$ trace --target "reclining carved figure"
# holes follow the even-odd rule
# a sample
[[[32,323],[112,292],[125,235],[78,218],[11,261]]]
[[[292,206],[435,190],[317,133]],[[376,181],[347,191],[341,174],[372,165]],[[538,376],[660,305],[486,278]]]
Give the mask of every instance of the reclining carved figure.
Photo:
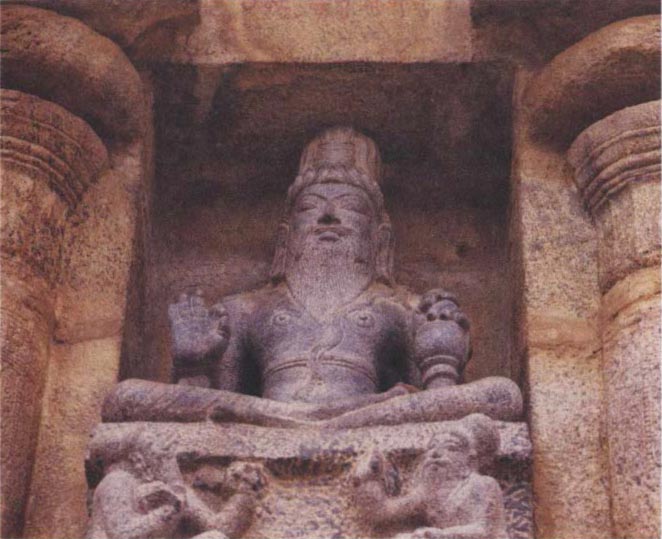
[[[278,242],[268,286],[227,298],[209,309],[201,294],[183,295],[170,309],[176,386],[136,380],[123,381],[104,404],[104,421],[199,421],[210,417],[218,421],[239,422],[278,427],[315,426],[338,428],[455,419],[477,411],[496,419],[516,420],[522,412],[521,392],[510,379],[493,377],[461,385],[462,372],[470,356],[469,322],[453,295],[436,288],[419,297],[393,283],[393,236],[380,187],[380,156],[374,141],[349,128],[332,128],[308,144],[301,159],[299,174],[288,192],[286,215],[278,230]]]

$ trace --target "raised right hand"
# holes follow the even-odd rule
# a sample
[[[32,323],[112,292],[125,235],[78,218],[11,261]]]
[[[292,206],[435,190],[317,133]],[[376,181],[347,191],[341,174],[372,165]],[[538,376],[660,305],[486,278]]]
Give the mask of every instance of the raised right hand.
[[[222,355],[227,346],[230,334],[227,312],[221,303],[217,304],[208,309],[202,296],[202,292],[198,290],[193,294],[181,294],[178,301],[170,305],[168,311],[171,327],[171,334],[173,355],[176,362],[185,363],[197,362]]]

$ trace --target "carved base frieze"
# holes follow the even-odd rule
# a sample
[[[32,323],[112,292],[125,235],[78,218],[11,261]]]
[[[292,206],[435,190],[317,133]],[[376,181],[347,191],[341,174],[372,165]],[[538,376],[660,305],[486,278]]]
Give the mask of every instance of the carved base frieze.
[[[124,495],[128,489],[139,489],[143,495],[142,504],[151,505],[141,516],[160,511],[163,519],[164,507],[171,507],[169,516],[173,537],[194,537],[209,532],[194,515],[206,512],[212,520],[225,512],[227,535],[254,538],[294,537],[317,538],[362,537],[390,537],[413,530],[410,522],[373,527],[363,513],[356,487],[361,465],[377,449],[391,467],[386,480],[388,497],[396,497],[420,488],[421,460],[432,440],[443,436],[461,424],[462,420],[436,423],[407,424],[393,427],[372,427],[340,431],[311,429],[293,430],[233,424],[124,423],[99,425],[93,435],[86,464],[89,486],[95,489],[90,537],[113,537],[94,528],[104,510],[118,511],[122,496],[115,491],[109,504],[100,499],[100,493],[111,474],[124,476],[118,483]],[[480,473],[495,478],[501,488],[509,539],[533,538],[530,475],[531,446],[526,424],[491,421],[498,432],[500,441],[491,463],[481,467]],[[253,501],[243,505],[239,501],[243,488],[250,493]],[[202,506],[205,510],[186,508],[186,504]],[[229,522],[229,509],[239,522]],[[123,512],[124,521],[135,517]]]

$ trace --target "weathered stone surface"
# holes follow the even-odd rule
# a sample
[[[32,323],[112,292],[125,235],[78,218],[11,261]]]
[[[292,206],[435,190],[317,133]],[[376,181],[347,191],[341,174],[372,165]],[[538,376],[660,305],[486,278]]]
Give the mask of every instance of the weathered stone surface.
[[[526,374],[525,390],[533,447],[533,490],[536,507],[535,515],[536,537],[542,539],[613,538],[609,511],[608,457],[606,453],[599,322],[600,290],[597,283],[597,235],[573,186],[571,173],[564,156],[529,136],[530,118],[516,105],[518,111],[513,162],[513,209],[510,234],[513,242],[513,286],[519,291],[515,307],[517,333],[515,337],[516,354],[521,358]],[[520,73],[518,91],[527,86],[527,73]]]
[[[146,128],[145,99],[142,83],[135,69],[116,44],[94,32],[76,19],[62,16],[50,11],[23,6],[3,5],[1,31],[3,45],[2,57],[3,73],[2,86],[36,95],[58,104],[88,122],[100,136],[124,140],[130,139],[144,132]]]
[[[590,34],[611,23],[633,17],[660,13],[660,4],[655,0],[582,0],[471,0],[471,13],[475,36],[474,45],[475,59],[490,59],[499,58],[527,66],[543,65],[561,52]]]
[[[535,518],[536,537],[549,539],[585,537],[605,539],[612,539],[608,507],[609,499],[605,428],[603,418],[601,356],[589,350],[566,346],[555,350],[531,348],[528,358],[528,386],[530,390],[530,429],[534,447],[533,490],[536,507]]]
[[[490,375],[510,376],[519,370],[508,351],[510,334],[507,244],[505,217],[508,190],[510,82],[509,71],[490,64],[451,65],[355,64],[334,65],[246,64],[228,71],[177,66],[160,66],[156,71],[157,90],[158,144],[152,251],[146,320],[147,349],[126,371],[126,377],[144,377],[166,381],[169,376],[169,332],[166,307],[183,291],[192,292],[199,287],[212,305],[224,296],[265,284],[274,247],[274,235],[283,207],[282,195],[295,174],[302,145],[324,125],[355,123],[363,132],[373,134],[384,157],[384,193],[396,240],[396,281],[419,291],[440,287],[455,291],[473,324],[473,356],[465,371],[467,381]]]
[[[3,385],[14,388],[3,393],[3,477],[7,446],[20,453],[24,462],[13,465],[2,488],[12,488],[11,496],[3,496],[3,501],[21,513],[8,524],[3,507],[3,535],[79,537],[86,518],[84,486],[80,482],[80,466],[89,430],[98,420],[102,396],[117,378],[128,274],[133,260],[136,200],[143,196],[141,183],[146,179],[141,145],[135,141],[147,128],[147,108],[141,78],[118,46],[78,21],[50,11],[14,5],[2,5],[3,166],[3,266],[3,326],[20,336],[10,319],[11,302],[26,310],[38,310],[39,319],[31,326],[29,314],[22,315],[27,352],[41,350],[36,357],[23,357],[12,341],[3,352]],[[29,113],[30,103],[13,105],[11,120],[4,115],[17,89],[48,100],[47,107]],[[12,434],[12,422],[4,404],[14,399],[30,417],[16,418],[19,435]],[[20,260],[15,281],[8,287],[6,254]],[[14,361],[14,374],[25,375],[26,383],[12,382],[8,366]],[[110,162],[110,166],[90,195],[89,185]],[[23,200],[14,200],[7,194],[17,186]],[[52,477],[60,477],[59,490],[52,490]],[[99,136],[112,147],[110,160]],[[25,494],[30,488],[30,496],[23,521]],[[62,362],[55,369],[50,361]],[[14,472],[22,479],[11,479]],[[28,153],[21,145],[33,148]]]
[[[614,23],[595,32],[558,55],[530,82],[524,103],[532,122],[533,132],[544,141],[552,143],[555,147],[565,150],[580,132],[596,121],[622,108],[659,98],[660,80],[660,22],[658,16],[652,15],[632,18]]]
[[[57,105],[17,91],[3,90],[1,103],[3,119],[2,152],[4,169],[8,179],[3,182],[3,255],[19,260],[35,274],[42,278],[54,280],[57,274],[64,223],[64,219],[75,209],[85,191],[107,163],[106,149],[89,126]]]
[[[104,421],[145,422],[146,433],[160,422],[181,421],[200,427],[210,419],[215,422],[318,430],[327,436],[349,429],[458,419],[468,430],[453,431],[465,443],[459,451],[466,464],[445,481],[426,487],[432,497],[451,498],[458,507],[445,516],[428,511],[425,523],[439,534],[461,526],[478,537],[504,536],[505,522],[502,494],[495,480],[478,474],[479,439],[493,439],[490,458],[496,447],[496,433],[488,416],[475,421],[467,416],[477,411],[495,419],[515,420],[522,414],[521,390],[510,379],[494,377],[463,385],[460,377],[470,356],[469,321],[454,295],[436,288],[418,298],[393,283],[393,236],[381,189],[381,159],[375,142],[347,126],[324,130],[304,148],[298,174],[288,191],[284,216],[280,224],[268,286],[223,299],[222,303],[208,307],[201,293],[183,294],[169,309],[176,386],[137,380],[124,380],[106,401],[103,413]],[[188,535],[218,530],[233,536],[243,533],[253,519],[254,496],[237,505],[233,488],[224,508],[210,507],[178,478],[177,464],[160,449],[156,455],[147,448],[130,448],[135,441],[130,433],[120,443],[120,455],[105,468],[95,495],[90,537],[111,537],[125,534],[174,536],[188,522]],[[482,505],[469,503],[481,491],[488,497]],[[315,520],[333,518],[326,510],[315,511]],[[401,530],[416,535],[425,532],[407,525]],[[131,461],[143,461],[145,466],[131,471]],[[220,478],[215,489],[226,490]],[[432,450],[424,459],[436,459]],[[126,507],[140,508],[126,514]]]
[[[109,168],[87,192],[65,228],[55,311],[56,322],[53,331],[54,342],[50,348],[48,376],[43,402],[40,429],[24,532],[25,537],[48,537],[65,539],[83,536],[88,516],[85,481],[82,464],[90,431],[100,418],[101,403],[118,378],[120,361],[124,345],[124,332],[129,324],[125,313],[131,308],[127,303],[130,275],[141,254],[135,247],[142,231],[141,216],[145,199],[147,143],[141,142],[124,146],[123,152],[111,154]],[[58,490],[52,488],[52,477],[59,477]]]
[[[216,419],[278,426],[328,420],[337,428],[456,418],[471,412],[483,412],[497,419],[516,419],[522,410],[518,386],[509,380],[496,378],[456,387],[470,355],[469,322],[454,296],[437,288],[418,298],[393,285],[393,234],[381,191],[381,160],[375,142],[350,128],[332,128],[315,137],[304,149],[298,175],[288,191],[286,212],[279,227],[277,244],[270,275],[272,283],[258,290],[233,296],[208,309],[201,294],[183,294],[170,308],[176,382],[214,388],[207,393],[190,390],[191,398],[159,384],[116,392],[106,417],[111,420],[171,420],[172,416],[193,421],[211,415]],[[408,395],[417,385],[425,390],[419,395]]]
[[[18,4],[51,10],[66,16],[78,19],[100,34],[109,38],[123,48],[129,47],[152,33],[161,33],[170,26],[185,26],[189,20],[198,20],[199,0],[133,0],[129,2],[117,0],[13,0],[11,4]]]
[[[399,539],[415,539],[419,538],[442,539],[463,534],[479,538],[507,538],[506,517],[502,492],[496,480],[489,476],[480,474],[480,467],[492,462],[500,441],[496,427],[485,417],[477,414],[466,417],[441,435],[433,436],[414,470],[411,485],[401,485],[399,471],[378,448],[358,462],[353,477],[355,503],[363,519],[374,528],[390,535],[402,529],[407,530],[408,521],[415,521],[418,527],[412,532],[404,531],[394,536]]]
[[[64,223],[57,275],[46,294],[55,304],[51,328],[47,381],[42,402],[39,435],[32,470],[31,482],[23,535],[27,537],[48,537],[66,539],[83,536],[87,519],[87,502],[82,463],[90,430],[99,421],[102,399],[117,380],[121,355],[125,346],[123,335],[130,324],[127,320],[137,316],[127,302],[128,292],[140,294],[140,290],[128,284],[135,268],[139,266],[143,253],[139,246],[145,231],[145,216],[151,170],[151,140],[146,137],[132,142],[112,145],[109,150],[108,167],[82,197],[76,208]],[[52,489],[53,477],[58,477],[58,489]]]
[[[421,62],[428,61],[468,61],[471,57],[471,42],[472,36],[468,0],[448,2],[428,2],[417,0],[403,4],[397,1],[358,0],[349,4],[326,0],[314,0],[310,2],[272,0],[256,2],[247,0],[233,1],[201,0],[199,4],[200,23],[190,35],[180,34],[174,43],[167,44],[171,61],[213,64],[224,64],[248,61],[261,62],[280,62],[397,61]],[[160,50],[151,43],[149,47],[143,45],[141,59],[152,58]]]
[[[660,100],[622,109],[593,124],[579,135],[568,152],[568,159],[575,169],[575,180],[587,210],[593,215],[600,235],[599,264],[601,289],[606,292],[615,283],[636,269],[658,264],[662,247],[659,225],[660,205]]]
[[[160,458],[171,482],[188,485],[212,510],[222,508],[227,491],[222,488],[224,470],[233,462],[252,462],[262,466],[268,477],[250,528],[245,533],[244,537],[304,537],[308,538],[368,536],[371,532],[369,525],[361,516],[352,496],[352,476],[359,460],[369,456],[376,447],[399,468],[403,485],[408,485],[418,458],[426,449],[432,438],[441,436],[457,423],[449,422],[338,431],[301,430],[295,431],[237,425],[142,423],[98,425],[92,438],[86,466],[90,487],[96,487],[109,467],[124,462],[127,470],[140,477],[140,470],[130,461],[131,452],[138,452],[148,459]],[[531,538],[530,495],[526,484],[531,449],[525,424],[495,422],[500,440],[494,464],[481,468],[483,472],[495,476],[503,490],[509,535],[512,539]]]
[[[508,62],[539,65],[594,31],[610,23],[630,17],[659,13],[659,2],[652,0],[613,0],[606,3],[602,0],[477,0],[442,2],[409,2],[406,7],[395,1],[359,1],[345,5],[327,1],[246,2],[186,0],[133,0],[129,2],[97,0],[12,0],[12,3],[48,9],[79,19],[97,32],[117,42],[132,59],[150,63],[183,62],[208,67],[213,63],[256,62],[269,58],[279,61],[324,61],[343,62],[361,60],[377,62],[392,61],[401,62],[470,60],[476,62],[500,60]]]
[[[60,343],[50,345],[48,376],[44,393],[37,448],[32,473],[23,537],[44,537],[65,539],[83,536],[87,525],[88,513],[87,491],[84,472],[84,460],[90,432],[99,420],[99,407],[105,396],[117,379],[121,342],[120,335],[68,344]],[[57,489],[53,488],[53,477],[58,477]]]
[[[609,442],[610,475],[615,533],[624,537],[656,538],[660,536],[660,476],[662,469],[660,450],[660,367],[659,363],[660,323],[660,296],[659,289],[656,295],[635,302],[607,321],[603,329],[603,350]],[[640,277],[636,272],[630,277],[626,277],[624,281]]]
[[[512,65],[537,65],[606,23],[660,10],[651,0],[529,0],[472,0],[465,2],[329,2],[168,1],[28,0],[22,3],[74,17],[119,43],[156,85],[157,175],[152,193],[155,211],[134,221],[132,196],[141,196],[139,182],[104,183],[64,227],[64,245],[59,248],[60,275],[26,287],[21,279],[10,281],[12,301],[40,312],[33,318],[5,318],[26,343],[52,360],[45,398],[26,536],[80,537],[85,509],[80,467],[86,429],[96,421],[100,400],[116,375],[118,353],[124,352],[120,378],[138,375],[165,381],[170,377],[167,307],[180,293],[202,288],[209,301],[266,284],[283,189],[293,176],[301,143],[327,125],[351,124],[374,136],[386,155],[384,193],[400,248],[395,273],[396,281],[418,292],[443,287],[456,291],[472,324],[474,356],[463,371],[466,382],[494,374],[527,380],[527,404],[536,451],[535,472],[538,536],[555,538],[615,537],[610,521],[606,426],[655,425],[648,388],[631,390],[641,381],[626,365],[650,373],[655,296],[660,286],[652,271],[659,252],[659,232],[650,217],[659,211],[659,187],[651,181],[629,186],[594,209],[598,235],[580,205],[560,149],[605,110],[657,84],[656,35],[643,49],[631,48],[627,30],[616,39],[597,40],[584,56],[598,58],[597,64],[559,64],[559,74],[575,78],[545,83],[559,110],[537,109],[514,129],[513,205],[507,208],[510,155]],[[655,506],[651,475],[659,458],[643,431],[614,433],[611,467],[617,471],[614,515],[624,537],[643,524],[632,517]],[[28,22],[5,32],[40,57],[53,53],[45,78],[62,82],[89,103],[85,78],[60,50],[70,31]],[[315,496],[328,483],[306,470],[298,482],[280,483],[258,496],[257,519],[270,518],[260,504],[289,504],[289,513],[318,515],[321,507],[334,507],[354,516],[354,506],[337,495]],[[423,331],[419,340],[422,368],[430,357],[440,357],[423,378],[428,386],[456,379],[464,339],[427,342]],[[148,488],[119,473],[117,496],[134,486],[143,510],[161,509],[166,516],[182,505],[181,491],[147,480]],[[222,509],[234,490],[226,461],[213,460],[196,469],[197,491]],[[604,417],[601,333],[616,404],[627,410]],[[106,141],[135,140],[135,133],[84,115]],[[73,39],[65,47],[93,65],[95,45]],[[402,451],[401,459],[405,491],[413,487],[414,457]],[[119,176],[141,177],[141,166],[124,163],[115,154],[112,163]],[[458,332],[454,321],[430,321],[429,335]],[[131,236],[140,221],[151,227],[147,241]],[[180,536],[195,533],[174,517],[158,535],[181,523]],[[250,468],[247,483],[261,483],[260,472]],[[293,60],[320,61],[322,65],[278,64]],[[46,190],[36,195],[49,203],[57,198]],[[302,491],[312,492],[310,504],[296,498]],[[412,418],[399,409],[391,423]],[[31,74],[18,73],[27,84],[37,84]],[[272,479],[273,464],[258,463]],[[406,402],[426,402],[425,391]],[[127,295],[125,267],[133,271]],[[312,522],[300,535],[317,534]],[[236,64],[266,59],[274,64]],[[271,441],[279,444],[298,429]],[[505,495],[508,513],[515,498]],[[404,533],[425,533],[412,525]],[[527,116],[516,99],[516,113]],[[42,256],[41,242],[31,254]],[[608,247],[609,240],[629,247]],[[432,311],[442,313],[443,300]]]
[[[658,353],[660,338],[660,296],[658,267],[660,258],[660,100],[622,109],[595,123],[578,136],[567,155],[575,170],[575,179],[585,205],[594,218],[600,237],[600,284],[604,294],[601,319],[612,503],[615,532],[617,536],[654,538],[660,536],[659,481],[662,465],[660,461],[660,369]]]
[[[59,106],[33,96],[5,89],[0,99],[3,131],[0,142],[3,170],[1,215],[2,219],[2,407],[3,426],[2,447],[2,535],[14,536],[20,533],[35,448],[54,319],[55,299],[52,291],[57,279],[65,224],[87,189],[108,162],[105,147],[88,125]]]

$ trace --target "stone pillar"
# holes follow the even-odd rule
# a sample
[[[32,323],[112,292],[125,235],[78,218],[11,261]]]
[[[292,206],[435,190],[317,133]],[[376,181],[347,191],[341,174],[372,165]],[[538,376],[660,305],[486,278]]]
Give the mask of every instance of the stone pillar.
[[[105,165],[107,158],[105,147],[93,131],[86,123],[55,104],[21,92],[3,89],[0,100],[2,176],[0,216],[2,276],[0,302],[1,307],[2,383],[1,413],[3,421],[1,452],[2,474],[2,537],[14,537],[20,534],[37,438],[40,409],[53,330],[55,290],[65,221],[76,206],[86,189]]]
[[[660,250],[660,101],[653,101],[620,110],[591,125],[576,138],[568,153],[568,159],[575,170],[575,180],[585,206],[595,222],[599,238],[598,259],[600,288],[603,295],[600,318],[602,338],[611,489],[615,538],[660,538],[660,377],[659,354],[660,330],[660,279],[659,272]]]

